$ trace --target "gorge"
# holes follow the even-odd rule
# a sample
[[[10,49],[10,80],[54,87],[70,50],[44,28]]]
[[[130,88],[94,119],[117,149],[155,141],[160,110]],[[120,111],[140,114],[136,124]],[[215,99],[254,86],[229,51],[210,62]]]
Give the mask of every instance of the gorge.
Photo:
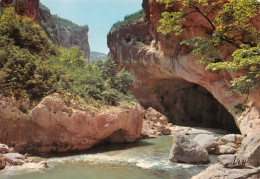
[[[236,93],[228,94],[227,88],[231,86],[231,81],[240,75],[244,71],[234,72],[205,70],[206,65],[196,63],[200,56],[192,55],[192,47],[180,44],[183,40],[199,36],[204,37],[209,33],[210,25],[198,15],[189,16],[182,25],[184,32],[177,36],[173,33],[165,35],[157,31],[164,11],[179,11],[178,4],[166,10],[164,5],[155,0],[143,0],[142,5],[145,16],[140,17],[123,26],[112,27],[107,36],[107,45],[109,49],[108,60],[90,64],[90,46],[88,40],[89,26],[80,26],[51,13],[49,9],[37,0],[23,1],[1,0],[2,7],[14,6],[17,13],[30,17],[35,23],[40,25],[48,37],[55,45],[67,48],[76,47],[83,51],[83,57],[75,50],[76,58],[80,61],[73,59],[73,51],[65,51],[65,55],[58,56],[62,51],[51,53],[42,57],[43,61],[49,58],[53,61],[52,66],[55,72],[46,70],[42,78],[51,74],[50,79],[58,77],[57,83],[61,84],[54,93],[45,93],[39,98],[32,99],[15,97],[15,91],[12,95],[0,94],[0,178],[63,178],[65,175],[70,178],[79,178],[83,176],[91,178],[199,178],[223,178],[230,175],[234,178],[260,177],[260,93],[259,86],[251,90],[247,97]],[[28,153],[42,157],[35,157],[35,161],[43,161],[45,170],[28,170],[21,165],[16,168],[4,158],[15,151],[25,154],[16,158],[19,162],[32,164]],[[204,166],[192,161],[176,160],[172,154],[177,153],[173,148],[182,144],[189,154],[185,157],[201,159],[200,153],[195,157],[190,149],[200,149],[207,160],[202,162]],[[136,100],[126,91],[119,90],[126,83],[114,83],[120,76],[116,74],[114,68],[120,73],[124,69],[132,74],[134,82],[130,89]],[[229,60],[234,52],[234,47],[224,47],[220,49],[224,60]],[[249,107],[241,113],[231,112],[232,107],[240,103],[245,103]],[[92,56],[93,62],[106,55],[94,52]],[[35,78],[32,83],[42,85],[38,80],[38,73],[32,73]],[[237,159],[244,164],[234,167],[231,163]],[[116,101],[124,95],[128,95],[125,101]],[[107,77],[109,73],[104,73],[105,69],[113,74],[111,78]],[[175,149],[180,151],[180,158],[184,158],[181,148]],[[260,28],[260,21],[256,21],[256,27]],[[121,82],[128,77],[122,75]],[[20,1],[24,6],[21,12]],[[110,59],[117,64],[108,63]],[[66,65],[58,67],[59,62]],[[0,87],[4,85],[0,78]],[[45,83],[50,86],[53,81]],[[64,70],[71,67],[72,71]],[[1,170],[7,164],[6,170]],[[0,62],[0,76],[2,71]],[[66,76],[69,71],[72,75]],[[69,94],[76,91],[75,95]],[[83,91],[88,93],[78,94]],[[169,161],[169,151],[171,155]],[[78,61],[80,65],[76,66]]]

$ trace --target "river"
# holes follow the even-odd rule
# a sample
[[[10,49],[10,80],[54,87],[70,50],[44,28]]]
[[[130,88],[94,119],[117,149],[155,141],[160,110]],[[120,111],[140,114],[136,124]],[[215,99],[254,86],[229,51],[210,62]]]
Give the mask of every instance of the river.
[[[3,179],[82,179],[140,179],[188,179],[204,170],[209,165],[199,165],[177,164],[171,163],[168,158],[172,143],[172,136],[163,136],[153,139],[142,139],[130,144],[106,144],[99,146],[93,148],[84,153],[78,153],[62,155],[50,156],[44,158],[48,163],[50,167],[43,171],[35,171],[25,170],[0,173],[0,178]],[[216,156],[212,155],[210,158],[212,163],[216,163]]]

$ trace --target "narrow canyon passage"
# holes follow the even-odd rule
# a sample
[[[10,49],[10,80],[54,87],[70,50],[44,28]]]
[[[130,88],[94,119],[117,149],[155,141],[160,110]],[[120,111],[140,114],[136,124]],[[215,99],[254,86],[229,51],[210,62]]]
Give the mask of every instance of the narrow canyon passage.
[[[176,125],[188,126],[193,127],[202,127],[222,129],[229,130],[230,132],[239,133],[239,130],[236,125],[233,116],[226,110],[224,106],[215,99],[210,92],[209,92],[204,88],[196,84],[188,82],[182,79],[165,79],[163,80],[158,80],[153,87],[153,95],[158,101],[153,107],[161,112],[168,117],[170,122]]]

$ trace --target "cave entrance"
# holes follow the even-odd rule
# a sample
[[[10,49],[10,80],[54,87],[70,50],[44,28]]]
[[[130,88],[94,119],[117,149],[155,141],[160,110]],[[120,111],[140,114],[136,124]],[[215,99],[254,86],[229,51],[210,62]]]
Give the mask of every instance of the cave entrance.
[[[186,126],[193,127],[202,127],[209,128],[224,129],[234,133],[240,133],[240,132],[236,125],[233,117],[225,108],[225,107],[214,98],[213,95],[204,88],[196,84],[188,82],[184,80],[180,79],[176,79],[172,80],[159,80],[156,84],[154,90],[155,95],[158,100],[157,106],[152,106],[161,112],[168,117],[170,122],[176,125]]]

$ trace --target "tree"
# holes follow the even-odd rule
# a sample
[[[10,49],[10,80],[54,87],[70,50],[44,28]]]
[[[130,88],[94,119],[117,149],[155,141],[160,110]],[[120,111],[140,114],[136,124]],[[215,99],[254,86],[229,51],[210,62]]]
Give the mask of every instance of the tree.
[[[243,70],[240,77],[236,78],[231,81],[231,86],[229,89],[231,93],[236,92],[242,95],[248,95],[249,91],[260,84],[260,44],[259,46],[260,33],[256,23],[259,23],[259,13],[260,3],[256,0],[222,0],[218,1],[208,0],[157,0],[157,2],[165,4],[167,9],[169,9],[175,5],[179,5],[181,11],[173,12],[171,10],[162,13],[162,18],[160,21],[161,25],[158,29],[158,31],[165,35],[171,32],[175,32],[175,35],[180,35],[184,30],[181,23],[185,22],[186,18],[194,14],[198,14],[207,22],[210,29],[206,32],[209,34],[205,37],[196,37],[192,39],[186,39],[180,44],[193,46],[192,55],[202,55],[202,58],[197,62],[208,64],[206,69],[231,71],[235,72]],[[235,49],[231,59],[225,62],[221,55],[220,48],[225,46],[227,47],[231,46]]]
[[[115,62],[112,58],[108,57],[104,63],[103,67],[104,65],[103,74],[103,78],[106,80],[109,78],[113,80],[114,76],[115,78],[116,72],[116,66]]]
[[[130,72],[126,71],[124,70],[126,69],[122,69],[121,71],[116,74],[114,85],[113,85],[115,89],[116,89],[122,93],[124,94],[128,94],[127,93],[129,89],[132,85],[134,81],[133,77]]]

